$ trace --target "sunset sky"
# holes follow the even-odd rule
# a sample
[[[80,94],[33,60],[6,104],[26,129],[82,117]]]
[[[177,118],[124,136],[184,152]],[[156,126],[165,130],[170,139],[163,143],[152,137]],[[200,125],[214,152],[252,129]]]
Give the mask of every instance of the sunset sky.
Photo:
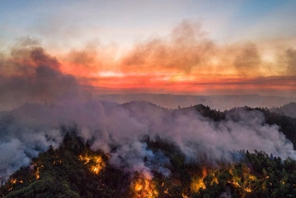
[[[296,30],[295,19],[296,1],[288,0],[229,0],[225,1],[203,0],[146,0],[116,0],[112,1],[92,0],[52,0],[48,1],[30,0],[0,0],[0,78],[0,91],[10,90],[19,87],[16,82],[28,82],[27,90],[35,83],[42,87],[45,80],[40,78],[37,68],[44,67],[50,68],[53,75],[61,80],[52,80],[55,88],[65,82],[65,76],[72,79],[80,85],[102,93],[163,93],[200,95],[235,94],[250,94],[291,96],[296,98]]]

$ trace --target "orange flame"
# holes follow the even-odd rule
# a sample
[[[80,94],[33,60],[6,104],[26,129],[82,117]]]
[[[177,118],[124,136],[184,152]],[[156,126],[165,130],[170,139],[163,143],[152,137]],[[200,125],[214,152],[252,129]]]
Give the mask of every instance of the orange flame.
[[[158,195],[158,193],[156,189],[155,185],[151,179],[144,178],[143,176],[135,180],[132,184],[132,189],[135,194],[135,198],[156,198]]]
[[[197,177],[193,179],[191,185],[191,189],[193,192],[197,192],[202,189],[206,189],[206,186],[203,180],[204,180],[204,179],[207,175],[207,171],[206,167],[203,167],[202,170],[202,177]]]
[[[95,173],[95,174],[99,174],[100,170],[101,170],[105,167],[105,163],[102,158],[101,156],[86,156],[88,155],[84,156],[80,155],[79,158],[82,161],[84,161],[84,164],[90,164],[91,162],[92,166],[91,167],[91,171]]]
[[[234,169],[230,169],[229,172],[232,176],[232,179],[227,182],[231,184],[235,187],[238,188],[240,188],[247,193],[251,193],[252,191],[251,187],[250,186],[251,181],[253,181],[257,180],[257,177],[254,175],[252,175],[250,170],[247,166],[243,166],[243,175],[241,176],[236,175],[236,173],[232,170]],[[264,186],[263,189],[265,188]]]
[[[39,167],[37,167],[35,174],[36,179],[39,179],[40,178],[40,174]]]

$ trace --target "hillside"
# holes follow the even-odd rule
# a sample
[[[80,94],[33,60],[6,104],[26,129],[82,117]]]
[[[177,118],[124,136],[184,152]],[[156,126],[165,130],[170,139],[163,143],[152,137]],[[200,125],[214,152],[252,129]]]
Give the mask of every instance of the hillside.
[[[116,103],[91,101],[84,104],[66,106],[27,104],[12,111],[0,113],[0,122],[1,148],[6,151],[1,158],[0,171],[3,182],[0,191],[1,197],[142,197],[184,197],[225,197],[228,193],[229,197],[293,197],[296,193],[295,131],[296,127],[296,119],[266,109],[245,107],[236,108],[226,111],[217,111],[201,104],[185,108],[173,109],[166,109],[153,104],[141,101],[130,102],[120,105]]]
[[[229,194],[233,197],[293,197],[296,192],[295,188],[296,174],[295,170],[296,166],[296,161],[289,159],[282,161],[280,158],[266,155],[264,152],[256,152],[252,154],[248,152],[244,152],[232,153],[241,157],[236,162],[230,163],[221,162],[215,165],[205,161],[203,163],[191,162],[186,162],[185,156],[176,145],[159,139],[153,141],[148,137],[142,140],[152,152],[161,152],[169,161],[165,162],[165,168],[170,172],[169,176],[153,170],[151,177],[137,172],[130,174],[124,173],[124,166],[121,170],[109,164],[110,157],[100,151],[92,151],[89,146],[84,144],[82,140],[73,133],[67,133],[61,145],[58,149],[50,149],[32,160],[31,165],[27,167],[23,167],[11,176],[8,181],[0,189],[1,196],[6,198],[39,197],[74,197],[161,197],[165,198],[190,197],[222,197],[222,195]],[[145,156],[142,160],[145,164],[154,164],[156,167],[160,161],[154,161]]]
[[[292,103],[289,103],[280,107],[275,108],[275,107],[271,109],[271,111],[284,115],[294,118],[296,118],[296,103],[294,102],[290,102]]]

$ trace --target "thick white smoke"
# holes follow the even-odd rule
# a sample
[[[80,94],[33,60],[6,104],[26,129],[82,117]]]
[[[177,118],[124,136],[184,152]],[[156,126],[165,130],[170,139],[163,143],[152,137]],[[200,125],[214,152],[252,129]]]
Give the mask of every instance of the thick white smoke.
[[[161,152],[155,152],[148,149],[146,143],[141,141],[146,134],[152,139],[157,136],[177,145],[185,155],[187,159],[196,161],[205,160],[212,162],[219,160],[232,160],[232,152],[242,150],[254,151],[254,149],[285,158],[290,157],[296,159],[296,153],[291,142],[280,132],[278,126],[266,124],[262,113],[254,110],[250,111],[243,108],[238,108],[228,112],[225,120],[216,122],[202,116],[192,109],[169,110],[144,102],[133,102],[121,105],[114,103],[95,101],[90,101],[86,103],[74,103],[61,105],[42,105],[26,104],[19,108],[8,112],[0,112],[0,148],[2,152],[0,159],[0,173],[2,178],[7,178],[12,172],[25,165],[29,164],[31,158],[37,156],[39,152],[44,151],[51,145],[57,147],[62,141],[61,125],[68,126],[77,126],[78,134],[86,140],[95,139],[91,149],[100,149],[110,154],[109,163],[128,172],[138,171],[151,178],[151,170],[157,171],[168,176],[170,172],[167,168],[169,161]]]
[[[4,180],[15,171],[21,167],[28,165],[33,157],[37,157],[40,152],[48,149],[51,144],[55,148],[59,146],[63,138],[59,129],[53,126],[45,125],[40,120],[36,119],[29,114],[27,115],[23,115],[24,112],[12,111],[8,113],[2,112],[0,117],[0,148],[1,152],[0,159],[0,179]],[[19,117],[20,115],[25,117]]]

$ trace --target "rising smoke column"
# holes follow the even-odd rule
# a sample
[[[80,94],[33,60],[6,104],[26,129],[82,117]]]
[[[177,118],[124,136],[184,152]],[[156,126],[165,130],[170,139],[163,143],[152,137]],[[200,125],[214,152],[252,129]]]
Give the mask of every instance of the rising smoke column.
[[[58,59],[48,54],[45,49],[42,48],[36,40],[29,38],[25,38],[19,42],[16,46],[12,48],[9,55],[4,56],[0,56],[0,96],[1,110],[7,110],[21,105],[26,102],[48,103],[55,102],[69,102],[73,99],[86,98],[90,95],[86,92],[84,92],[74,76],[65,74],[61,70],[61,64]]]

